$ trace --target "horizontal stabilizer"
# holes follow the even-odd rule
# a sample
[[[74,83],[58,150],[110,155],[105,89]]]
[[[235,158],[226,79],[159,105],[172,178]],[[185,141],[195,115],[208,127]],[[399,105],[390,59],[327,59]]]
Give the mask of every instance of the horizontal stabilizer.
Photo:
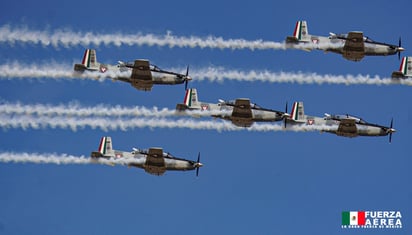
[[[185,104],[177,104],[176,107],[176,111],[184,111],[189,109],[189,107]]]
[[[92,158],[99,158],[103,157],[103,154],[99,152],[92,152],[91,155]]]
[[[74,67],[74,71],[81,72],[83,72],[88,69],[87,68],[85,65],[81,64],[75,64]]]
[[[392,73],[391,78],[398,79],[403,78],[403,79],[407,77],[400,71],[395,71],[393,72]]]

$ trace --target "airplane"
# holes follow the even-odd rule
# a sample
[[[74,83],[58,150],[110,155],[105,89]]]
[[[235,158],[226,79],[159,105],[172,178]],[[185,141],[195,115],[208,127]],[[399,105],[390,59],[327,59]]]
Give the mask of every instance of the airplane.
[[[151,65],[148,60],[140,59],[127,63],[119,61],[117,65],[102,64],[97,61],[95,49],[86,49],[81,64],[75,64],[73,69],[77,72],[92,71],[97,71],[101,73],[105,73],[108,71],[118,72],[122,73],[127,71],[131,71],[131,75],[120,75],[113,80],[118,80],[130,83],[134,87],[139,90],[147,91],[151,91],[154,84],[165,85],[185,84],[185,88],[186,90],[188,81],[192,80],[189,74],[189,67],[187,67],[186,74],[181,74],[160,69],[160,68],[155,65]]]
[[[159,176],[164,174],[167,170],[172,171],[183,171],[192,170],[196,169],[196,177],[199,173],[199,168],[204,165],[200,162],[200,153],[199,153],[197,161],[193,161],[175,157],[168,153],[163,152],[163,148],[149,148],[149,150],[142,150],[134,148],[133,147],[133,151],[129,152],[114,150],[112,147],[112,142],[111,137],[102,137],[99,146],[98,151],[91,152],[91,157],[94,161],[102,158],[104,159],[117,160],[126,160],[128,165],[129,166],[136,167],[144,169],[147,173]]]
[[[309,51],[316,48],[327,52],[331,52],[341,54],[345,59],[353,61],[360,61],[365,56],[380,56],[393,55],[397,53],[400,59],[400,52],[406,50],[401,47],[401,39],[399,39],[399,44],[395,45],[374,41],[368,37],[364,36],[362,31],[352,31],[347,34],[338,34],[330,33],[330,37],[310,35],[308,32],[307,21],[297,21],[293,36],[288,36],[286,39],[286,48],[300,48]],[[309,45],[309,47],[305,47],[305,45]],[[310,47],[311,44],[314,47]]]
[[[412,57],[403,57],[400,66],[399,71],[394,71],[391,76],[392,78],[397,79],[403,78],[404,79],[411,78],[412,76]]]
[[[289,115],[287,113],[275,110],[263,108],[256,104],[250,102],[250,100],[246,98],[239,98],[234,101],[229,101],[219,100],[218,104],[202,102],[198,100],[198,94],[197,89],[193,88],[186,90],[183,104],[177,104],[176,109],[179,113],[183,112],[186,110],[192,110],[209,111],[212,117],[219,118],[232,121],[234,125],[242,127],[249,127],[255,122],[271,122],[280,121]]]
[[[389,143],[392,139],[392,133],[397,132],[393,127],[393,119],[391,120],[390,127],[369,123],[361,118],[347,114],[341,115],[333,115],[325,113],[325,117],[317,117],[305,114],[304,109],[303,102],[296,102],[293,104],[292,111],[289,118],[285,119],[285,127],[286,124],[294,126],[295,125],[316,125],[325,126],[325,129],[321,131],[330,133],[345,137],[370,136],[384,136],[389,135]]]

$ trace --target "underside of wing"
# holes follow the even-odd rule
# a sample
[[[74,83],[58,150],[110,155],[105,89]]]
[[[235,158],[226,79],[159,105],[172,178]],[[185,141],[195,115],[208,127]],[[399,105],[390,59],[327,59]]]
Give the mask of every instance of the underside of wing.
[[[236,99],[233,111],[232,112],[232,121],[235,125],[240,126],[247,127],[251,126],[253,122],[252,119],[252,114],[250,100],[248,99]]]
[[[140,90],[144,90],[146,91],[151,90],[152,86],[153,86],[152,73],[151,73],[149,61],[145,60],[135,60],[132,71],[131,80],[131,85]]]
[[[343,57],[349,60],[358,61],[359,61],[363,58],[365,54],[365,50],[363,37],[363,33],[361,32],[349,32],[348,36],[347,36],[345,44],[343,48]]]
[[[144,167],[145,171],[148,173],[155,175],[162,175],[165,173],[166,169],[165,162],[163,154],[163,150],[160,148],[150,148],[148,152],[148,153]]]
[[[342,119],[339,124],[338,129],[336,134],[340,136],[350,137],[354,137],[358,136],[358,133],[356,125],[354,119]]]

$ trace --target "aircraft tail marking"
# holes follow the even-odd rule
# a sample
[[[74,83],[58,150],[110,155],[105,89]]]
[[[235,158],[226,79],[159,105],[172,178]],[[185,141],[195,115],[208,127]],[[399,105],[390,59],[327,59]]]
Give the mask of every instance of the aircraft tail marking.
[[[190,107],[191,105],[191,95],[192,89],[187,89],[185,95],[183,103],[187,106]]]
[[[291,119],[297,121],[304,119],[304,113],[303,102],[294,102],[290,116]]]
[[[195,88],[190,88],[192,89],[188,89],[186,92],[184,100],[184,104],[188,106],[189,108],[191,107],[195,107],[199,106],[198,101],[198,96],[197,89]]]
[[[112,144],[111,137],[102,137],[100,142],[98,152],[99,152],[104,156],[109,156],[114,155],[114,151],[112,147]]]
[[[104,155],[106,151],[106,145],[105,147],[106,143],[106,137],[102,137],[99,145],[98,152],[99,152]]]
[[[392,78],[398,79],[401,78],[405,79],[411,77],[412,77],[412,57],[403,57],[401,62],[399,70],[392,73]]]
[[[300,41],[309,41],[309,36],[308,32],[307,23],[306,21],[297,21],[294,32],[293,36]]]
[[[87,68],[96,67],[98,66],[97,63],[96,51],[93,49],[86,49],[84,55],[82,62],[83,65]]]
[[[410,57],[403,57],[401,62],[399,71],[403,73],[405,75],[407,75],[408,71],[408,67],[407,66],[409,58]]]

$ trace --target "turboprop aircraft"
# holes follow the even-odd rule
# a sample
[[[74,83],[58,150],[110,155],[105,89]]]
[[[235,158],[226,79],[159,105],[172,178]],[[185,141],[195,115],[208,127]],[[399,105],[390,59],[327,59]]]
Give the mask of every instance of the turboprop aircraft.
[[[403,57],[400,66],[399,71],[394,71],[391,76],[392,78],[397,79],[401,78],[405,79],[410,78],[412,77],[412,57]]]
[[[185,95],[183,104],[177,104],[176,109],[177,111],[182,112],[186,110],[192,110],[209,111],[212,117],[214,117],[232,121],[234,125],[242,127],[249,127],[255,122],[269,122],[280,121],[289,115],[287,113],[275,110],[263,108],[256,104],[250,102],[250,100],[246,98],[240,98],[233,101],[227,101],[219,100],[218,104],[202,102],[198,100],[198,94],[196,89],[192,88],[187,90]]]
[[[303,102],[295,102],[292,107],[292,111],[289,118],[285,119],[285,125],[306,125],[308,126],[312,125],[316,125],[324,127],[325,129],[320,131],[335,134],[339,136],[349,137],[366,136],[385,136],[389,134],[389,143],[392,139],[392,133],[397,132],[393,127],[393,119],[391,120],[390,127],[369,123],[361,118],[347,114],[341,115],[332,115],[325,113],[325,117],[318,117],[307,115],[305,115],[304,110]]]
[[[131,63],[126,63],[121,61],[116,65],[102,64],[97,61],[95,49],[86,49],[84,55],[83,59],[81,64],[74,64],[74,70],[78,72],[91,71],[97,71],[101,73],[105,73],[108,71],[120,73],[114,80],[118,80],[130,83],[134,87],[139,90],[150,91],[154,84],[165,85],[172,85],[185,83],[185,87],[187,88],[187,84],[192,78],[188,75],[190,67],[187,67],[186,74],[181,74],[160,69],[160,68],[155,65],[151,65],[148,60],[138,59]]]
[[[183,171],[192,170],[196,169],[196,176],[198,176],[199,170],[203,165],[200,161],[200,153],[199,153],[197,161],[193,161],[175,157],[168,153],[163,152],[162,148],[149,148],[149,150],[140,150],[135,148],[130,152],[115,150],[112,148],[112,144],[111,137],[102,137],[99,146],[98,151],[91,153],[91,158],[97,160],[101,158],[106,159],[113,160],[125,163],[129,166],[137,167],[144,169],[147,173],[160,176],[164,174],[167,170],[172,171]]]
[[[328,52],[332,52],[340,54],[346,59],[353,61],[360,61],[365,56],[380,56],[393,55],[397,53],[400,58],[400,52],[405,50],[401,46],[401,39],[399,39],[398,45],[394,45],[375,41],[363,35],[363,32],[357,31],[352,31],[347,34],[338,34],[330,33],[330,37],[310,35],[308,32],[307,21],[297,21],[293,36],[288,36],[286,39],[286,48],[298,48],[310,51],[313,49],[319,49]]]

